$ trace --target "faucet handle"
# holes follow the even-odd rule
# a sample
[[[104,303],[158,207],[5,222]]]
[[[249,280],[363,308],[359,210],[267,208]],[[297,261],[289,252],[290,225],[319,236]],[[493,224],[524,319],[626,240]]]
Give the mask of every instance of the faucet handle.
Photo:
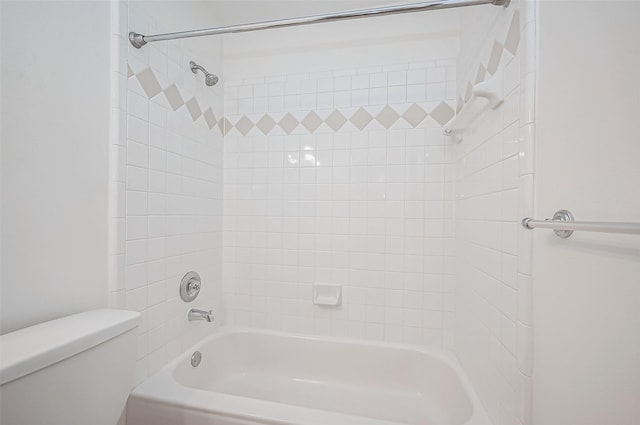
[[[191,271],[184,275],[181,281],[180,286],[180,296],[183,301],[188,302],[192,302],[198,295],[201,289],[201,278],[197,272]]]

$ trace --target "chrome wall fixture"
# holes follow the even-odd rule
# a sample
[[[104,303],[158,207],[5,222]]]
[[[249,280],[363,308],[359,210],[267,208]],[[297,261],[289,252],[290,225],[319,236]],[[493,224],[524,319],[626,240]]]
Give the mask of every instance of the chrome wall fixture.
[[[192,355],[190,361],[192,367],[198,367],[201,362],[202,358],[202,353],[199,351],[195,351]]]
[[[557,236],[561,238],[568,238],[575,231],[584,231],[612,233],[631,234],[640,234],[640,223],[606,222],[595,222],[575,221],[573,216],[569,210],[559,210],[554,215],[552,219],[542,220],[535,220],[531,218],[525,218],[520,222],[525,229],[531,230],[535,228],[545,228],[552,229]]]
[[[190,61],[189,65],[191,70],[194,74],[197,74],[198,70],[202,71],[205,76],[205,83],[207,86],[211,86],[215,85],[218,81],[219,80],[217,76],[206,71],[206,69],[200,65],[196,64],[194,61]]]
[[[189,321],[200,321],[200,320],[208,322],[214,322],[214,316],[211,310],[204,310],[193,308],[188,311],[187,317]]]
[[[487,4],[507,7],[511,0],[442,0],[435,1],[398,5],[316,15],[302,17],[243,24],[212,28],[151,35],[145,35],[133,32],[129,32],[129,40],[134,47],[139,48],[150,42],[233,33],[247,32],[275,28],[279,28],[362,18],[426,11]]]
[[[200,291],[201,287],[201,279],[198,273],[194,271],[191,271],[185,274],[181,280],[179,293],[182,300],[186,302],[190,302],[194,300],[198,295]]]

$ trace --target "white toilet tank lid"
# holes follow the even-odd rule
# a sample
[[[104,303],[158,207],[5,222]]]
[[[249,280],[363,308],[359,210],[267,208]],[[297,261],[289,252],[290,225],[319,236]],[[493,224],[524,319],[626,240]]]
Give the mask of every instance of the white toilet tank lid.
[[[131,311],[110,309],[99,309],[76,314],[32,326],[8,333],[0,336],[0,385],[7,383],[84,351],[137,327],[140,319],[140,313]]]

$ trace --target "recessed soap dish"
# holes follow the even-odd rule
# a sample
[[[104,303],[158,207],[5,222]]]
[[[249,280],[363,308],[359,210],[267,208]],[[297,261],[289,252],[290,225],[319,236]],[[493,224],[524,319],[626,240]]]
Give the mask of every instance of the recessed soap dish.
[[[325,283],[317,283],[312,285],[313,291],[313,303],[317,305],[330,306],[337,306],[341,304],[341,284]]]

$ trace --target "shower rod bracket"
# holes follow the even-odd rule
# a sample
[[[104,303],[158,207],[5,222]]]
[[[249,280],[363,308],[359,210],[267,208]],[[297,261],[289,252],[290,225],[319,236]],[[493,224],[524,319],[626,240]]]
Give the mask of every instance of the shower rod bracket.
[[[220,27],[151,35],[145,35],[134,32],[129,32],[129,41],[136,48],[140,48],[150,42],[234,33],[248,32],[266,29],[288,27],[363,18],[377,16],[382,16],[427,11],[477,5],[490,5],[508,7],[510,0],[441,0],[408,4],[378,7],[369,9],[364,9],[285,19],[234,25]]]
[[[144,39],[144,35],[137,33],[133,32],[129,32],[129,40],[132,45],[136,48],[139,49],[143,46],[147,44],[147,43]]]

